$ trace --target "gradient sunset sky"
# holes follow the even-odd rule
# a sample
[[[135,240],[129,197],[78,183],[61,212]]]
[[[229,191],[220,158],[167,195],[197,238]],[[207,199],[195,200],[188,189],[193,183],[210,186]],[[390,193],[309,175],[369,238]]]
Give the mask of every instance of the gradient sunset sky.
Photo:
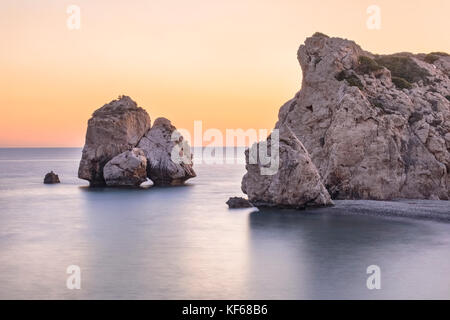
[[[149,112],[152,121],[159,116],[167,117],[179,128],[192,129],[194,120],[202,120],[204,128],[232,129],[239,128],[272,128],[276,121],[279,107],[299,90],[301,81],[301,70],[296,58],[297,49],[304,39],[317,31],[354,40],[365,49],[376,53],[450,51],[450,0],[328,0],[312,1],[292,0],[276,1],[250,0],[206,1],[138,0],[134,1],[78,0],[0,0],[0,37],[2,41],[0,56],[0,86],[1,90],[0,147],[83,146],[87,121],[93,111],[122,94],[128,95]],[[367,7],[374,4],[381,8],[381,30],[370,30],[366,27]],[[69,30],[66,24],[68,16],[66,9],[71,3],[81,7],[81,29]]]

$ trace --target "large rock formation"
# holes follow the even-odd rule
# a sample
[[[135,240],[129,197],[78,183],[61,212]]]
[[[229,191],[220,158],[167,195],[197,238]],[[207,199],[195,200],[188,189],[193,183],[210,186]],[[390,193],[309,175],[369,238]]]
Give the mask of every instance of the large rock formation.
[[[142,149],[145,153],[147,158],[147,173],[149,178],[153,181],[155,185],[174,185],[181,184],[188,179],[196,176],[193,167],[192,156],[189,145],[168,119],[162,118],[157,118],[152,127],[139,142],[138,147]]]
[[[375,55],[365,51],[352,41],[316,34],[306,40],[298,51],[298,57],[303,73],[302,87],[294,98],[281,107],[276,129],[288,125],[310,153],[311,157],[332,197],[338,199],[390,199],[399,198],[450,199],[450,56],[444,53],[418,54],[402,53],[391,55]],[[285,186],[281,184],[277,188],[281,189]]]
[[[95,111],[88,123],[85,145],[82,152],[82,158],[79,167],[78,176],[82,179],[88,180],[91,186],[101,186],[105,185],[103,170],[105,164],[118,154],[133,148],[150,128],[150,118],[146,111],[138,106],[129,96],[121,96],[119,99],[112,101]]]
[[[132,187],[136,187],[147,180],[147,174],[146,170],[147,162],[144,152],[138,148],[133,148],[132,150],[126,151],[116,156],[105,164],[103,171],[103,173],[106,185],[111,186]]]
[[[295,136],[288,126],[282,125],[279,129],[279,154],[273,154],[272,149],[273,139],[272,135],[268,137],[267,144],[254,144],[251,149],[246,149],[246,166],[247,172],[242,180],[242,191],[247,194],[250,202],[256,206],[274,206],[288,208],[300,208],[325,206],[333,204],[329,194],[322,183],[321,178],[307,151],[299,140]],[[274,165],[266,161],[261,161],[259,148],[267,148],[267,153],[277,164],[277,168],[272,172],[265,173],[261,168]],[[265,154],[265,149],[262,154]]]

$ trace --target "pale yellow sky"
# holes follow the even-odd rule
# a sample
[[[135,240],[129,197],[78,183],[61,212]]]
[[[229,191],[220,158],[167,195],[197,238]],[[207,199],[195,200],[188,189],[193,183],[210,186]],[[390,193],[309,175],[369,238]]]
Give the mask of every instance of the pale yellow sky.
[[[206,0],[174,1],[38,0],[3,0],[0,4],[0,37],[2,41],[0,53],[0,147],[41,146],[82,146],[88,118],[94,110],[122,94],[129,95],[148,111],[153,121],[158,116],[168,117],[177,127],[191,129],[195,120],[202,120],[204,128],[232,129],[237,128],[273,128],[279,107],[300,89],[301,71],[296,58],[296,51],[305,38],[317,31],[354,40],[367,50],[378,53],[450,51],[450,1],[446,0],[370,0],[272,1],[234,0],[222,1]],[[374,4],[381,8],[381,30],[370,30],[366,28],[367,7]],[[66,25],[67,16],[66,9],[72,3],[81,8],[81,29],[69,30]]]

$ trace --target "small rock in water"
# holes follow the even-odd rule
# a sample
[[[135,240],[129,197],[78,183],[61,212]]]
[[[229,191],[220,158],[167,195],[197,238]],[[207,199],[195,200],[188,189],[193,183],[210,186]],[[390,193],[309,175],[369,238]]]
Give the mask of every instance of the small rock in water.
[[[228,201],[226,203],[229,207],[230,208],[249,208],[254,206],[246,199],[241,197],[230,197]]]
[[[60,183],[59,176],[52,171],[48,173],[47,173],[44,178],[44,184],[51,184]]]

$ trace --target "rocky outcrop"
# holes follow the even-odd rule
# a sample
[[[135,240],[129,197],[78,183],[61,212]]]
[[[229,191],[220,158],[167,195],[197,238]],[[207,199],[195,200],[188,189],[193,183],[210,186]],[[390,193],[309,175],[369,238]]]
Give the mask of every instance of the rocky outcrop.
[[[48,173],[47,173],[44,178],[44,184],[53,184],[60,183],[59,176],[52,171]]]
[[[147,175],[153,181],[155,185],[176,185],[181,184],[188,179],[196,176],[193,167],[192,156],[188,142],[184,140],[182,136],[171,123],[168,119],[162,118],[157,118],[152,127],[139,142],[138,147],[144,151],[147,159]]]
[[[146,111],[138,106],[129,96],[121,96],[119,99],[112,101],[95,111],[88,123],[85,145],[82,152],[82,158],[79,167],[78,176],[82,179],[88,180],[91,186],[101,186],[105,185],[105,180],[103,174],[103,169],[106,163],[119,154],[136,146],[139,141],[150,128],[150,118]]]
[[[450,56],[444,53],[418,54],[402,53],[391,55],[377,55],[364,51],[353,41],[316,34],[306,40],[297,53],[303,74],[302,87],[294,98],[281,107],[276,128],[289,127],[310,153],[311,157],[332,197],[338,199],[392,199],[396,198],[449,199],[450,195]],[[263,183],[272,186],[270,178]],[[284,188],[283,184],[278,184],[279,191]]]
[[[333,203],[328,192],[322,183],[321,178],[307,151],[287,125],[282,125],[279,129],[279,146],[274,150],[279,150],[277,155],[272,152],[272,144],[277,142],[273,140],[272,135],[268,137],[267,144],[254,144],[251,149],[246,149],[246,166],[247,172],[243,178],[241,187],[243,192],[247,194],[250,202],[256,206],[273,206],[285,208],[296,208],[315,207],[332,205]],[[277,164],[277,169],[272,172],[265,174],[262,168],[268,166],[267,161],[261,161],[259,148],[265,148],[264,153],[266,152]]]
[[[251,202],[244,198],[240,197],[230,197],[228,201],[226,203],[230,209],[245,208],[249,208],[254,206],[251,203]]]
[[[95,111],[88,123],[85,146],[84,146],[78,174],[80,178],[90,181],[90,186],[138,186],[149,177],[155,185],[171,185],[182,184],[185,180],[197,176],[192,168],[193,163],[189,145],[183,138],[170,121],[164,118],[158,118],[151,128],[150,123],[150,118],[146,111],[138,106],[130,97],[122,96]]]
[[[103,175],[107,186],[136,187],[147,180],[147,174],[146,170],[147,162],[144,152],[138,148],[133,148],[132,150],[126,151],[116,156],[106,163],[103,170]]]

